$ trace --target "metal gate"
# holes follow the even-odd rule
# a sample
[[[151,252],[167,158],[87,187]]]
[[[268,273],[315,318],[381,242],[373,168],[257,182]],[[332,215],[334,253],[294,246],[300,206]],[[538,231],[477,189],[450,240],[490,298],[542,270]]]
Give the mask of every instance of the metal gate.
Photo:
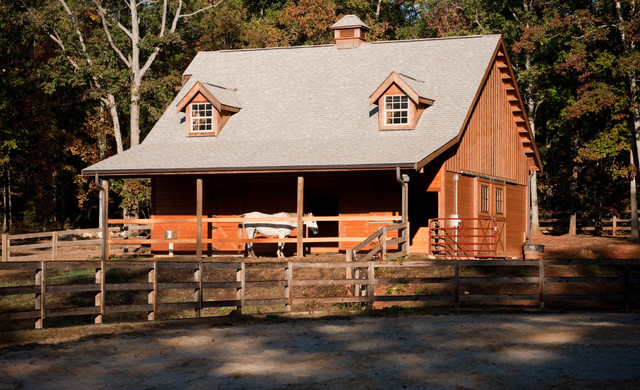
[[[493,258],[497,257],[498,242],[498,226],[495,218],[489,217],[482,218],[437,218],[429,220],[429,254],[436,257],[451,258],[463,258],[467,259],[480,258]]]

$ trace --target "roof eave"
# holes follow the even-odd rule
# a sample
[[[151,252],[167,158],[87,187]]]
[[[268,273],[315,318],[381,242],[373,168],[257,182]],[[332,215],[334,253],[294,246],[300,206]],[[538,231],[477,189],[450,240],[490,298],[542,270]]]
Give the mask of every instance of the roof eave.
[[[172,168],[150,169],[83,169],[81,175],[91,177],[97,175],[104,177],[129,177],[167,175],[192,175],[217,174],[269,173],[322,172],[374,171],[372,170],[392,170],[397,168],[406,169],[413,169],[416,163],[410,162],[403,163],[365,164],[341,165],[296,166],[251,167],[234,167],[212,168],[186,168],[176,169]]]

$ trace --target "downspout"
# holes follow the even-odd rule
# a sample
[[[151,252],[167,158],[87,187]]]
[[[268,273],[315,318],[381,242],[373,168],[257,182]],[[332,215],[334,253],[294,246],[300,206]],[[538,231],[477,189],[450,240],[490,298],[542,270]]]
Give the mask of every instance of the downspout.
[[[407,183],[404,182],[401,175],[400,171],[400,167],[396,167],[396,178],[397,182],[401,185],[402,200],[401,204],[402,220],[403,223],[407,222],[406,207],[406,199]]]
[[[401,194],[402,198],[401,205],[402,219],[402,223],[406,223],[408,221],[407,194],[407,190],[409,178],[408,176],[403,177],[400,172],[400,167],[396,167],[396,178],[397,182],[401,185]],[[408,254],[408,242],[405,240],[400,249],[404,252]],[[408,234],[407,229],[402,229],[402,238],[406,240]]]
[[[535,171],[530,171],[528,185],[528,206],[527,219],[526,230],[527,228],[526,237],[526,244],[530,244],[530,241],[532,214],[533,211],[531,205],[532,200],[531,191],[531,184],[533,176],[535,173]]]

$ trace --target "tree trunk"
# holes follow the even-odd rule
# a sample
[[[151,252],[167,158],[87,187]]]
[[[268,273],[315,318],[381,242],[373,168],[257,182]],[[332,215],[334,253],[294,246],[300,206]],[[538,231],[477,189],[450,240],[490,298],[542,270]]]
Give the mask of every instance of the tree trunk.
[[[637,169],[634,169],[631,175],[630,182],[630,197],[631,219],[631,238],[635,239],[640,238],[640,234],[638,220],[637,188],[636,177]],[[630,152],[630,161],[631,165],[636,166],[635,159],[635,154],[632,148]]]
[[[530,181],[530,185],[529,192],[530,190],[531,208],[530,233],[532,237],[536,235],[540,232],[539,225],[539,212],[537,190],[537,172],[534,172]],[[535,118],[536,114],[535,109],[535,102],[533,96],[533,86],[530,82],[527,86],[527,91],[528,95],[527,100],[527,115],[529,124],[533,137],[533,142],[535,142]],[[525,69],[530,72],[531,66],[531,54],[527,52],[525,59]]]
[[[118,111],[117,110],[117,105],[115,101],[115,98],[113,94],[109,93],[106,102],[112,119],[114,136],[116,141],[117,153],[121,153],[124,150],[122,137]]]
[[[8,181],[7,166],[6,162],[2,164],[3,169],[2,172],[3,192],[2,190],[3,198],[3,219],[2,232],[4,233],[9,230],[9,219],[8,215],[10,211],[9,204],[9,196]]]

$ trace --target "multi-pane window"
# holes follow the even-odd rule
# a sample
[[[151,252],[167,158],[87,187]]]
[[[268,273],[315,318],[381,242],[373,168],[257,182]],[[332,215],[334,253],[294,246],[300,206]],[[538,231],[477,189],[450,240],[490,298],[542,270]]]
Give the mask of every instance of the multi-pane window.
[[[489,211],[489,186],[484,185],[480,185],[480,208],[481,212],[486,213],[490,212]]]
[[[407,95],[386,95],[385,98],[385,124],[390,125],[400,125],[409,123],[409,103]]]
[[[214,130],[212,124],[213,122],[212,107],[212,103],[192,103],[191,106],[191,132],[210,132]]]
[[[503,214],[504,210],[503,193],[503,189],[501,188],[496,188],[496,213],[499,214]]]

